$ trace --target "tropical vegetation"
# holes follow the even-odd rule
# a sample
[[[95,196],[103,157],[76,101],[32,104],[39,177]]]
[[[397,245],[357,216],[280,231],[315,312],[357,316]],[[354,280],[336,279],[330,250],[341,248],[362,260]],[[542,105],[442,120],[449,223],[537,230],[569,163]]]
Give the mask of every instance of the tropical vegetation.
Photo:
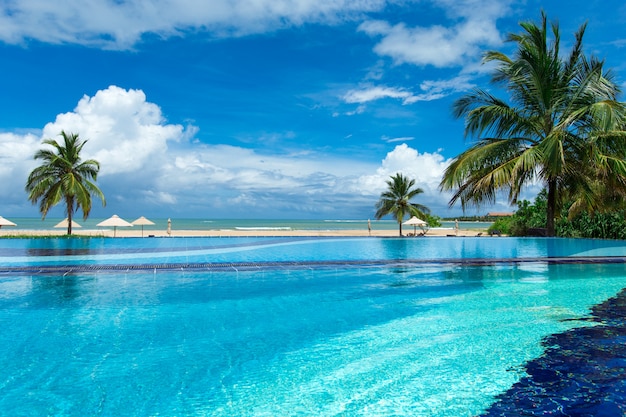
[[[617,100],[620,91],[612,73],[604,69],[604,62],[594,57],[587,58],[583,52],[582,43],[586,25],[580,26],[569,53],[561,52],[559,26],[555,23],[549,24],[543,12],[539,26],[532,22],[521,22],[522,33],[508,35],[508,41],[516,45],[515,55],[510,56],[498,51],[486,52],[484,61],[496,64],[491,83],[506,90],[510,102],[498,98],[489,91],[478,88],[456,101],[453,108],[455,117],[465,119],[465,135],[477,139],[473,145],[454,159],[445,172],[439,188],[454,192],[449,205],[460,202],[463,208],[495,202],[497,196],[506,195],[511,204],[516,204],[524,186],[540,183],[546,188],[545,225],[548,237],[556,234],[555,222],[563,215],[571,219],[584,212],[595,213],[619,209],[626,194],[626,157],[625,105]]]
[[[582,212],[570,218],[566,214],[569,210],[570,202],[563,207],[564,214],[555,222],[555,234],[560,237],[593,238],[626,239],[626,209],[591,214],[587,212]],[[493,223],[489,230],[499,230],[503,233],[513,236],[541,235],[546,223],[546,214],[547,192],[544,190],[538,194],[533,203],[527,200],[523,200],[518,203],[518,208],[513,216],[499,219]]]
[[[39,150],[34,154],[34,159],[43,161],[41,165],[37,167],[29,174],[25,188],[29,194],[28,198],[34,204],[39,203],[39,209],[44,219],[51,208],[63,201],[68,222],[67,231],[68,236],[72,234],[72,218],[76,210],[81,209],[83,213],[83,218],[87,220],[92,206],[92,194],[100,199],[105,206],[105,198],[102,192],[95,183],[100,167],[98,161],[91,159],[82,161],[80,153],[87,142],[80,139],[78,134],[62,132],[60,133],[62,140],[60,144],[55,139],[47,139],[42,142],[48,147]]]
[[[427,213],[424,213],[425,215],[423,219],[428,225],[430,227],[440,227],[442,226],[441,217],[439,216]]]
[[[388,189],[382,193],[379,200],[376,205],[375,219],[380,219],[385,216],[391,214],[395,218],[399,225],[399,235],[402,236],[402,222],[406,216],[416,216],[423,219],[430,213],[430,209],[423,205],[410,201],[415,197],[423,192],[423,188],[415,187],[415,180],[407,177],[398,172],[397,174],[392,176],[386,181]]]

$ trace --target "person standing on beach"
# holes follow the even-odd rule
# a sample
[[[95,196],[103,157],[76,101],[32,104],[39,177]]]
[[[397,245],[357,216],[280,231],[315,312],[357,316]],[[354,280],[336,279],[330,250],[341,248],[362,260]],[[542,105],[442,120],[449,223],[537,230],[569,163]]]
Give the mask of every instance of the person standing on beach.
[[[368,236],[371,236],[371,222],[369,218],[367,223],[368,231]]]

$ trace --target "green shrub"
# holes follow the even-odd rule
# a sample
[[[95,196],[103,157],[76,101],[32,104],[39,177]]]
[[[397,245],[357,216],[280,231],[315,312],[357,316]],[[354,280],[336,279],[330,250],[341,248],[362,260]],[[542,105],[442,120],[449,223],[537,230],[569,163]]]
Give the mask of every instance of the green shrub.
[[[513,219],[512,215],[511,217],[503,217],[497,218],[494,222],[488,229],[488,233],[491,233],[495,231],[498,231],[503,234],[511,235],[511,226]]]
[[[560,237],[585,238],[626,239],[626,210],[619,210],[603,213],[591,213],[583,212],[571,220],[567,218],[567,211],[570,206],[566,206],[555,223],[556,235]],[[512,217],[499,220],[491,226],[490,230],[496,229],[512,236],[529,236],[531,229],[546,228],[546,208],[547,194],[544,190],[538,194],[533,204],[525,200],[518,203],[518,209]]]
[[[433,215],[428,214],[424,220],[428,223],[429,227],[440,227],[441,225],[441,219],[439,216]]]

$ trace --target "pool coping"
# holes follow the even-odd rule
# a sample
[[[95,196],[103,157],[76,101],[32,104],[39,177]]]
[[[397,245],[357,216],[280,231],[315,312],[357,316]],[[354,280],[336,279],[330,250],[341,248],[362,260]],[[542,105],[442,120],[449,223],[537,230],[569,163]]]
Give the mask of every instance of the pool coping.
[[[570,257],[539,257],[517,258],[455,258],[368,260],[300,261],[235,262],[219,263],[159,263],[137,264],[83,264],[6,266],[0,266],[0,274],[57,274],[103,272],[135,272],[160,271],[245,271],[283,269],[289,270],[341,268],[412,267],[435,265],[486,266],[504,264],[542,263],[547,264],[626,264],[626,256],[572,256]]]

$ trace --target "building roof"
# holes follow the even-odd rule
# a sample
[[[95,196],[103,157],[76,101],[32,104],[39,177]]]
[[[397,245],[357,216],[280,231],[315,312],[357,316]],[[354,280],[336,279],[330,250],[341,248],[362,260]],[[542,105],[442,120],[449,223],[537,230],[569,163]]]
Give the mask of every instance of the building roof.
[[[487,213],[488,218],[489,217],[504,217],[511,216],[515,213],[511,212],[491,212]]]

